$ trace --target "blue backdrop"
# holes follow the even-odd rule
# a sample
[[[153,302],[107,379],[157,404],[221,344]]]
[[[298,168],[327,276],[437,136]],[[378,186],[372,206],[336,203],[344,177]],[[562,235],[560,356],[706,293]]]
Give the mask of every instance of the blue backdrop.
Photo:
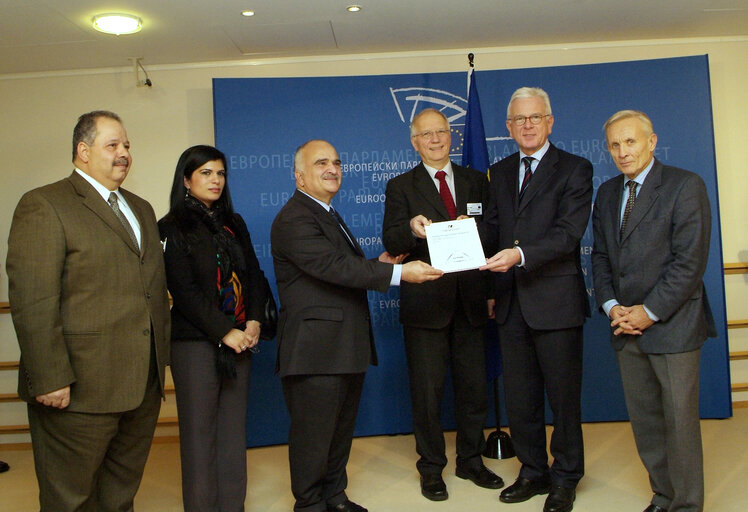
[[[413,114],[426,107],[440,108],[450,120],[452,128],[452,159],[460,163],[467,101],[466,72],[450,73],[339,77],[245,79],[213,79],[216,145],[228,156],[230,186],[237,211],[242,214],[249,227],[260,263],[275,290],[269,233],[272,220],[294,189],[292,158],[296,147],[313,137],[328,140],[336,147],[342,160],[343,184],[332,204],[343,216],[369,258],[383,251],[381,235],[386,180],[415,166],[421,160],[409,142],[409,124]],[[699,173],[706,183],[712,205],[713,224],[710,255],[705,281],[720,337],[708,341],[702,352],[701,416],[714,418],[731,416],[725,307],[708,62],[706,55],[681,58],[574,66],[476,72],[490,162],[494,163],[518,150],[505,129],[506,104],[513,90],[524,85],[543,87],[550,95],[555,121],[551,141],[560,148],[585,157],[595,165],[594,188],[618,173],[605,146],[602,124],[613,112],[626,108],[642,110],[651,117],[658,136],[657,159]],[[386,293],[368,292],[380,363],[368,371],[355,435],[411,432],[412,428],[407,373],[398,314],[399,290],[393,287]],[[618,369],[609,343],[607,319],[595,311],[585,325],[582,411],[584,422],[627,419]],[[274,373],[276,342],[264,342],[253,362],[248,418],[247,446],[286,443],[288,422],[279,379]],[[596,310],[590,265],[592,234],[590,226],[582,241],[581,254],[592,304]],[[447,391],[443,411],[444,428],[454,428],[452,395]],[[489,416],[489,425],[495,425],[493,411]]]

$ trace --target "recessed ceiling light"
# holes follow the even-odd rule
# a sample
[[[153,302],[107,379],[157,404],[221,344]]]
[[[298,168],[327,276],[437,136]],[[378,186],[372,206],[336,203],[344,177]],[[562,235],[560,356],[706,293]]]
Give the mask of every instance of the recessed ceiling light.
[[[349,12],[357,12],[361,11],[362,7],[359,5],[350,5],[346,7],[346,10]]]
[[[119,13],[98,14],[92,18],[93,27],[98,31],[110,34],[118,35],[135,33],[140,31],[142,27],[142,20],[138,17],[134,15]]]
[[[256,13],[252,10],[244,10],[241,12],[242,16],[249,17],[256,15],[254,14]]]

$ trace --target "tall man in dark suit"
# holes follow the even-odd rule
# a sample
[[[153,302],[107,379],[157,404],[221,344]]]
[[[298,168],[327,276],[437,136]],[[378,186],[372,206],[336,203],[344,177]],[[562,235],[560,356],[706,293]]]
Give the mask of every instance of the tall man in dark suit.
[[[335,148],[325,141],[312,140],[296,149],[294,167],[297,190],[275,218],[271,230],[272,251],[281,307],[279,320],[277,369],[281,376],[285,400],[290,413],[289,452],[292,491],[296,500],[294,512],[366,512],[364,508],[349,500],[345,492],[347,481],[346,469],[365,372],[368,366],[377,362],[366,291],[372,289],[382,291],[403,281],[420,282],[439,278],[442,273],[421,261],[399,265],[401,259],[383,253],[376,262],[367,260],[352,233],[330,205],[341,184],[341,163]]]
[[[593,216],[594,240],[592,259],[596,298],[601,310],[611,319],[611,339],[619,363],[626,402],[640,458],[648,472],[654,496],[645,512],[703,511],[704,497],[703,468],[698,401],[700,349],[708,336],[715,336],[714,323],[702,280],[708,258],[711,224],[710,207],[703,179],[692,172],[664,165],[653,157],[657,141],[650,119],[643,112],[624,110],[613,115],[604,125],[609,152],[622,174],[604,183],[598,190]]]
[[[146,201],[120,187],[131,166],[130,143],[120,118],[111,112],[97,111],[81,115],[73,133],[73,159],[76,169],[68,178],[24,194],[14,213],[8,244],[7,268],[12,316],[21,350],[18,391],[27,404],[42,511],[131,511],[153,436],[163,394],[164,367],[168,359],[169,307],[161,246],[154,211]]]
[[[449,273],[437,281],[420,285],[402,284],[400,299],[400,320],[403,325],[406,356],[408,364],[416,448],[420,458],[416,464],[421,477],[421,491],[426,498],[436,501],[447,500],[448,494],[441,473],[447,462],[444,439],[440,422],[440,411],[446,373],[451,362],[457,424],[457,450],[456,473],[458,477],[471,480],[481,487],[497,489],[503,486],[503,480],[484,466],[481,456],[485,443],[483,432],[487,411],[487,399],[484,344],[484,329],[488,319],[486,279],[479,270]],[[467,215],[480,219],[488,199],[488,182],[485,174],[451,163],[449,157],[451,142],[448,119],[438,110],[425,109],[413,118],[410,128],[411,142],[423,161],[418,166],[387,182],[382,241],[389,254],[408,255],[406,261],[430,261],[424,227],[432,222],[445,221]]]
[[[521,150],[490,167],[490,200],[481,232],[485,244],[500,250],[482,268],[495,272],[495,313],[502,353],[507,412],[515,450],[522,465],[517,481],[500,493],[501,502],[512,503],[524,501],[537,494],[550,493],[544,505],[544,512],[567,512],[573,509],[576,485],[585,473],[581,421],[582,326],[590,311],[580,263],[580,242],[588,223],[592,194],[592,166],[589,161],[558,149],[548,141],[554,121],[548,96],[543,89],[524,87],[514,92],[508,105],[506,127]],[[546,447],[544,408],[544,391],[553,412],[554,426],[550,447],[554,460],[549,468]]]

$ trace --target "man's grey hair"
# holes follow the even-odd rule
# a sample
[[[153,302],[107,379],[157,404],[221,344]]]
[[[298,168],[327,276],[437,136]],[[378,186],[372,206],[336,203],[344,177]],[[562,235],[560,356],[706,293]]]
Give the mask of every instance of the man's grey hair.
[[[510,110],[512,102],[517,99],[532,98],[540,98],[544,101],[546,109],[545,114],[552,115],[551,104],[548,94],[542,89],[538,87],[522,87],[516,90],[515,90],[511,97],[507,107],[507,119],[510,119]]]
[[[79,117],[73,133],[72,156],[74,162],[77,156],[77,147],[80,142],[84,142],[89,146],[93,144],[97,134],[97,120],[102,117],[114,120],[122,124],[121,118],[116,114],[110,111],[102,110],[97,110],[83,114]]]
[[[621,110],[612,115],[605,123],[602,130],[607,134],[607,129],[616,122],[624,119],[635,118],[639,120],[643,125],[648,136],[655,132],[653,130],[653,125],[650,118],[643,112],[635,110]]]
[[[428,108],[421,111],[414,116],[410,124],[410,136],[412,137],[416,135],[415,130],[415,126],[418,120],[424,115],[428,113],[433,113],[438,115],[442,117],[447,125],[448,131],[450,127],[449,125],[449,121],[445,115],[440,111],[433,108]]]

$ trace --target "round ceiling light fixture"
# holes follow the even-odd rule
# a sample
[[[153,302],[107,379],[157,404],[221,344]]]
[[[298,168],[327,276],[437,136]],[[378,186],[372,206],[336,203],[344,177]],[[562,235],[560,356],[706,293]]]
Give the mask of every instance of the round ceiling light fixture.
[[[247,17],[251,17],[255,15],[255,12],[252,10],[243,10],[241,13],[242,16]]]
[[[92,26],[98,31],[109,34],[119,35],[136,33],[140,31],[142,27],[142,20],[138,17],[134,15],[119,13],[98,14],[92,18]]]
[[[358,12],[362,10],[362,7],[359,5],[350,5],[346,7],[346,10],[349,12]]]

